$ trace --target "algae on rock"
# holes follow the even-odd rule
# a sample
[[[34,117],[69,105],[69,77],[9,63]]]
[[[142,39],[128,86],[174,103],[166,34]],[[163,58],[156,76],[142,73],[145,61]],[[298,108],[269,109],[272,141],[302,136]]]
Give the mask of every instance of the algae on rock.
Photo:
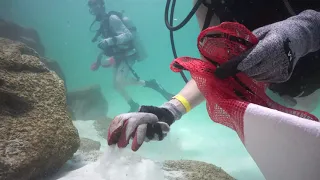
[[[228,174],[222,169],[214,165],[203,162],[198,161],[186,160],[178,160],[176,161],[172,160],[170,161],[165,161],[164,164],[163,169],[167,172],[180,172],[178,173],[182,175],[180,177],[176,177],[172,178],[168,177],[168,179],[173,180],[236,180]]]
[[[67,111],[66,97],[64,83],[55,72],[51,71],[41,62],[37,53],[32,49],[21,43],[15,42],[11,40],[0,38],[0,179],[13,180],[27,180],[36,179],[40,177],[47,176],[61,168],[73,155],[78,149],[80,144],[80,140],[77,129],[75,128]]]

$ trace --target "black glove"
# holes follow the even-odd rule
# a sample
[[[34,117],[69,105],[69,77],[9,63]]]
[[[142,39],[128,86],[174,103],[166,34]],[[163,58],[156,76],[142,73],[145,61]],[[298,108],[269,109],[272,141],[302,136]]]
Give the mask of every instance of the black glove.
[[[264,81],[274,83],[280,83],[288,80],[298,60],[307,54],[319,50],[320,46],[320,13],[312,10],[306,10],[296,16],[294,16],[283,21],[262,27],[252,32],[261,40],[256,46],[240,56],[230,60],[218,67],[215,73],[216,77],[223,79],[232,76],[241,71],[247,74],[248,76],[260,81]]]
[[[161,122],[166,123],[169,127],[175,120],[173,114],[167,109],[166,108],[162,108],[151,106],[141,106],[139,112],[151,113],[155,115],[156,115],[160,123]],[[146,134],[147,141],[152,140],[157,140],[161,141],[166,135],[161,127],[162,126],[158,123],[152,124],[148,123],[147,125],[147,129]]]

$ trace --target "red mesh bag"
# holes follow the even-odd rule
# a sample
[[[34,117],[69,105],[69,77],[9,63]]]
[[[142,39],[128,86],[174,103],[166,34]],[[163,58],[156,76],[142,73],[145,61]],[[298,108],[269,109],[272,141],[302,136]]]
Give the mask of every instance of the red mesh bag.
[[[243,126],[243,117],[246,109],[249,103],[252,103],[277,110],[303,118],[318,121],[318,119],[313,115],[309,113],[285,107],[275,102],[268,97],[265,92],[268,84],[262,82],[258,82],[250,78],[243,73],[239,73],[233,77],[222,80],[215,77],[213,72],[216,70],[216,66],[211,62],[189,57],[181,57],[174,60],[171,64],[171,70],[175,72],[179,72],[183,70],[189,71],[192,77],[196,82],[199,89],[206,99],[207,105],[207,110],[211,119],[216,122],[231,128],[237,132],[242,141],[244,141]],[[221,64],[236,56],[237,56],[244,52],[258,43],[258,39],[244,26],[238,23],[225,22],[217,26],[208,28],[200,33],[198,40],[198,48],[202,56],[208,59],[214,60],[217,64]]]

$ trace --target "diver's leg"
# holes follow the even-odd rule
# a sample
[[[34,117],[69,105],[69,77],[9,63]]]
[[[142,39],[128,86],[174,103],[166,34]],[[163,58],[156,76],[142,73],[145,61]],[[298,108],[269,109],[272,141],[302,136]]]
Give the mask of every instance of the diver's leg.
[[[156,91],[162,95],[165,99],[170,100],[174,95],[165,90],[155,79],[152,79],[148,81],[145,81],[145,87],[150,88]]]
[[[155,79],[152,79],[148,81],[143,80],[139,80],[132,78],[128,79],[127,80],[126,85],[139,85],[145,87],[150,88],[156,91],[162,95],[166,100],[170,100],[174,95],[165,90]]]
[[[133,100],[129,95],[125,89],[125,83],[126,77],[128,73],[127,74],[125,65],[126,66],[123,62],[119,62],[119,65],[115,68],[114,73],[114,86],[115,88],[126,101],[128,103],[130,107],[130,111],[128,112],[133,112],[138,110],[139,108],[139,104],[134,101]]]
[[[134,77],[133,79],[130,75],[129,77],[130,72],[133,76],[133,73],[131,69],[135,62],[135,56],[131,56],[126,59],[126,62],[123,63],[123,71],[125,71],[126,75],[126,85],[138,85],[153,89],[154,90],[161,94],[165,99],[170,100],[174,95],[165,90],[155,79],[152,79],[148,81],[138,79]]]
[[[132,68],[135,63],[135,61],[134,56],[130,56],[132,57],[127,57],[127,58],[123,60],[122,68],[123,74],[125,77],[125,85],[128,86],[136,85],[141,86],[145,86],[146,82],[146,81],[138,79],[137,77],[131,77],[134,76],[132,71],[134,70]],[[133,76],[130,76],[131,75]]]

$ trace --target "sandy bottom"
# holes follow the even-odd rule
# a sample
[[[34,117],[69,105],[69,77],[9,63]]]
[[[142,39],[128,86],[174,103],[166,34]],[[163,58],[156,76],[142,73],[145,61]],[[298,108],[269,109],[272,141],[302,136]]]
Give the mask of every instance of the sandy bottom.
[[[160,180],[164,179],[164,173],[156,162],[160,162],[164,160],[173,160],[184,159],[201,161],[213,164],[222,168],[233,177],[239,180],[265,180],[255,163],[250,156],[239,139],[236,133],[225,127],[211,121],[207,114],[205,104],[202,104],[186,115],[183,118],[172,125],[170,133],[164,141],[145,143],[138,152],[134,153],[128,148],[122,151],[119,151],[108,147],[105,139],[99,137],[93,125],[93,121],[74,121],[75,125],[78,129],[81,137],[89,138],[101,142],[101,152],[105,155],[96,162],[75,170],[67,174],[58,180],[108,180],[137,179],[142,180],[147,179]],[[139,104],[150,105],[160,105],[165,101],[154,92],[138,88],[133,90],[135,99],[139,100]],[[112,104],[109,108],[108,116],[112,117],[116,115],[127,111],[129,108],[125,102],[115,93],[109,93],[107,99],[113,98]],[[147,97],[160,97],[157,99],[145,98]],[[143,157],[142,161],[139,156]]]

